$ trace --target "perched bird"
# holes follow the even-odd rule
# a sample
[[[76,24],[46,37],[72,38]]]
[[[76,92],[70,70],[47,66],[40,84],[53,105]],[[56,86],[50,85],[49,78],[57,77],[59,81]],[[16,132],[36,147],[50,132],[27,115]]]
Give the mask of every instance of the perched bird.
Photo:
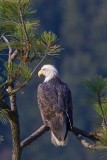
[[[73,109],[72,104],[72,102],[71,93],[67,85],[61,81],[58,75],[58,71],[57,70],[54,66],[49,64],[50,65],[44,65],[38,73],[38,76],[44,75],[45,77],[45,79],[43,83],[39,84],[37,94],[38,103],[40,111],[44,124],[50,128],[51,134],[51,142],[56,146],[62,146],[66,145],[67,141],[67,136],[69,127],[70,128],[72,128],[73,124],[72,109]]]

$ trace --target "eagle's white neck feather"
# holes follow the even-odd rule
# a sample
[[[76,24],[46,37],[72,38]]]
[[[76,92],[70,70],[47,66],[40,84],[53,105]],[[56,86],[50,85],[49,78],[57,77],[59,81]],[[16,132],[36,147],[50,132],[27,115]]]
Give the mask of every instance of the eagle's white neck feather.
[[[59,77],[57,76],[59,75],[54,72],[50,72],[48,76],[46,76],[44,82],[46,82],[50,80],[55,77]]]

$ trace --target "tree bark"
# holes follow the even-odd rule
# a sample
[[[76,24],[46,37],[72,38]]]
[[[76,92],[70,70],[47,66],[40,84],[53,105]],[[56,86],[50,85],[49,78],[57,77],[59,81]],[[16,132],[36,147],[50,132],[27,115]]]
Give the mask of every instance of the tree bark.
[[[12,134],[12,160],[20,160],[21,158],[20,142],[20,134],[19,123],[17,117],[15,117],[11,119],[10,122]]]
[[[10,119],[9,118],[11,128],[12,136],[12,160],[19,160],[21,159],[21,155],[20,142],[20,133],[19,118],[17,109],[16,100],[16,96],[17,95],[13,94],[9,97],[10,101],[10,105],[11,113],[12,113]],[[14,89],[14,85],[12,85],[8,87],[8,92],[10,92]]]

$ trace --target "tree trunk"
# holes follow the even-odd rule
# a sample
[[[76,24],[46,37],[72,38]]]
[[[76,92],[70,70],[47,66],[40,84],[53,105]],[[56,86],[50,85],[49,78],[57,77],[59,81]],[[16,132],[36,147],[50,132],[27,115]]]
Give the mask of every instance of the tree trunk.
[[[19,118],[17,108],[16,100],[16,96],[17,95],[13,94],[9,97],[10,101],[11,113],[12,113],[10,119],[9,118],[11,128],[12,136],[12,160],[19,160],[21,159],[21,155],[20,140],[20,131]],[[12,85],[8,87],[8,91],[10,92],[14,89],[14,85]]]
[[[20,131],[19,124],[17,116],[13,117],[10,121],[11,128],[12,134],[12,160],[20,160],[21,159],[21,155],[20,142]]]

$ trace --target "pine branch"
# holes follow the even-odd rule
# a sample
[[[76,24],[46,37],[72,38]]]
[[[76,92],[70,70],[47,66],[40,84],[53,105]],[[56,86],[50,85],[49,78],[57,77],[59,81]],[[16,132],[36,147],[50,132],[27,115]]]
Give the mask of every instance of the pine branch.
[[[106,119],[105,118],[103,109],[101,101],[101,97],[99,93],[98,95],[98,102],[102,115],[103,121],[102,125],[103,123],[104,130],[107,126]]]
[[[21,0],[18,0],[18,6],[20,18],[21,23],[25,37],[26,40],[29,41],[29,38],[27,33],[25,24],[23,19],[23,15],[21,3]]]
[[[90,92],[91,90],[90,95],[91,93],[90,98],[88,95],[88,101],[86,101],[90,103],[93,102],[93,107],[94,105],[95,109],[100,116],[101,114],[103,121],[102,125],[104,130],[105,129],[107,128],[106,117],[104,108],[105,108],[103,104],[107,102],[105,102],[105,98],[107,94],[106,90],[107,92],[107,82],[106,78],[104,78],[101,76],[97,76],[97,77],[91,80],[89,80],[84,83],[85,85],[89,90]]]
[[[20,18],[21,23],[23,30],[24,35],[26,42],[25,41],[26,45],[26,49],[27,47],[28,49],[29,43],[29,39],[28,35],[25,24],[23,17],[23,13],[22,9],[21,0],[18,0],[18,6]],[[26,58],[30,57],[29,56],[29,50],[27,49],[26,52]]]
[[[46,53],[41,60],[36,66],[31,73],[31,74],[30,78],[23,82],[20,86],[15,89],[14,89],[10,92],[9,93],[2,96],[2,100],[3,99],[10,96],[18,91],[25,86],[32,77],[34,73],[41,64],[45,59],[46,57]]]

